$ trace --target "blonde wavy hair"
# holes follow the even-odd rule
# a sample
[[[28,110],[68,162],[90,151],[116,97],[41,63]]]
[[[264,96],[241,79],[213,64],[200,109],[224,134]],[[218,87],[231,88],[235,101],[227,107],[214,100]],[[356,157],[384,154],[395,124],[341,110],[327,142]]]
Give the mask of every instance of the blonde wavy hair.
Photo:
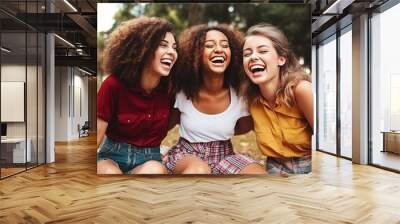
[[[264,23],[260,23],[249,28],[246,33],[246,37],[251,36],[262,36],[268,38],[273,44],[273,46],[277,52],[278,55],[283,57],[287,60],[284,65],[280,66],[279,75],[279,85],[276,93],[277,99],[286,104],[287,106],[292,107],[296,104],[295,98],[293,93],[293,89],[300,81],[305,80],[311,82],[311,77],[303,71],[303,69],[292,51],[289,47],[289,43],[287,38],[281,30],[274,26],[270,24]],[[259,87],[255,84],[246,76],[243,87],[243,91],[247,98],[248,104],[251,105],[261,94]]]

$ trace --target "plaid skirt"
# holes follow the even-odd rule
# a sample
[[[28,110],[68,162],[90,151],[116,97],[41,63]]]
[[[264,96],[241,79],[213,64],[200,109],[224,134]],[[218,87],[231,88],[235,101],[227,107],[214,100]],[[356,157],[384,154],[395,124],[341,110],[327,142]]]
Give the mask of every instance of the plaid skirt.
[[[178,161],[182,159],[188,155],[193,155],[201,159],[207,163],[211,170],[211,174],[238,174],[244,168],[249,165],[253,163],[257,163],[257,161],[247,155],[241,154],[235,154],[230,140],[222,141],[203,142],[195,143],[191,143],[184,138],[180,138],[177,144],[172,148],[168,151],[167,158],[165,165],[169,173],[172,173]]]
[[[283,158],[267,157],[266,161],[266,165],[267,171],[270,174],[306,174],[311,172],[311,154],[310,156],[296,157]]]

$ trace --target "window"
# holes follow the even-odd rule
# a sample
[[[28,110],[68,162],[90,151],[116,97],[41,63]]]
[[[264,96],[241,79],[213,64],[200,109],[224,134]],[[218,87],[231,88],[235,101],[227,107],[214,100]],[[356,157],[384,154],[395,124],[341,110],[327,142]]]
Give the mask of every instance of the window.
[[[342,33],[339,39],[340,43],[340,103],[340,154],[345,157],[352,158],[352,34],[351,25],[340,32]]]
[[[23,103],[17,104],[18,100],[8,103],[9,107],[4,101],[0,106],[0,110],[2,114],[13,115],[18,115],[16,119],[11,119],[1,118],[2,125],[6,124],[8,133],[3,135],[0,147],[0,179],[39,165],[45,163],[45,70],[44,68],[46,55],[45,50],[45,34],[10,15],[0,12],[0,16],[3,20],[8,22],[2,24],[0,34],[1,55],[0,60],[1,73],[0,78],[1,83],[0,87],[2,95],[1,97],[10,97],[11,94]],[[10,1],[3,4],[12,8],[18,7],[21,11],[21,17],[26,13],[39,13],[43,9],[44,1],[24,2],[15,2]],[[18,111],[9,108],[18,104]]]
[[[372,152],[371,157],[373,164],[393,169],[400,170],[400,102],[399,98],[400,94],[400,69],[398,61],[398,52],[400,52],[400,34],[396,28],[400,19],[400,3],[379,14],[374,14],[371,20],[371,91],[370,107],[371,127]]]
[[[332,153],[336,153],[336,75],[336,34],[319,45],[317,62],[318,66],[318,100],[317,104],[318,110],[318,114],[317,118],[318,122],[318,142],[317,149]]]

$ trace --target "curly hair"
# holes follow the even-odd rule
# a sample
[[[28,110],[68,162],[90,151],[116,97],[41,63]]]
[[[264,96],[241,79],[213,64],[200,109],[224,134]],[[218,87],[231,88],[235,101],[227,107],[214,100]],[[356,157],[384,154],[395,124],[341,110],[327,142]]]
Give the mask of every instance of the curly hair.
[[[224,74],[224,87],[232,87],[237,93],[239,90],[240,84],[243,78],[242,67],[242,45],[244,41],[244,36],[242,33],[231,28],[227,25],[223,24],[212,26],[201,24],[189,28],[182,32],[179,39],[179,58],[177,62],[176,69],[172,75],[172,81],[174,89],[177,92],[182,90],[189,99],[197,98],[200,89],[203,84],[203,62],[202,60],[203,56],[205,39],[208,31],[214,30],[222,32],[227,37],[231,53],[231,60]]]
[[[300,81],[305,80],[311,82],[311,78],[310,75],[306,74],[303,70],[297,59],[292,51],[289,47],[289,43],[287,38],[281,30],[274,26],[266,23],[260,23],[249,28],[246,33],[246,37],[254,35],[262,36],[268,38],[272,43],[279,56],[283,56],[286,60],[285,65],[280,66],[279,73],[279,83],[276,94],[278,100],[279,100],[286,104],[287,106],[292,107],[295,105],[295,99],[293,89]],[[245,76],[245,79],[242,90],[246,96],[247,101],[250,106],[261,94],[259,87],[251,81],[249,77]]]
[[[106,73],[115,75],[127,85],[127,86],[132,87],[140,82],[141,74],[146,63],[154,57],[154,54],[163,38],[167,32],[172,32],[172,24],[169,22],[163,19],[155,17],[141,17],[122,22],[111,34],[106,44],[104,55],[103,68]],[[163,87],[168,87],[169,83],[169,77],[161,77],[160,85]]]

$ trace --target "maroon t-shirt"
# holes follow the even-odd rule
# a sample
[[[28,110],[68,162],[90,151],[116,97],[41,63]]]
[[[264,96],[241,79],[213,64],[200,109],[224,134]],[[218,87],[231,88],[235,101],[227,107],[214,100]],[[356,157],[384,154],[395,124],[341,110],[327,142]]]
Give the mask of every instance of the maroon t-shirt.
[[[98,106],[97,117],[109,123],[105,135],[115,141],[126,143],[141,147],[156,147],[160,145],[167,132],[170,109],[172,104],[173,96],[168,90],[158,87],[149,94],[139,87],[131,88],[128,89],[124,83],[116,76],[110,75],[102,84],[98,94],[97,102]]]

